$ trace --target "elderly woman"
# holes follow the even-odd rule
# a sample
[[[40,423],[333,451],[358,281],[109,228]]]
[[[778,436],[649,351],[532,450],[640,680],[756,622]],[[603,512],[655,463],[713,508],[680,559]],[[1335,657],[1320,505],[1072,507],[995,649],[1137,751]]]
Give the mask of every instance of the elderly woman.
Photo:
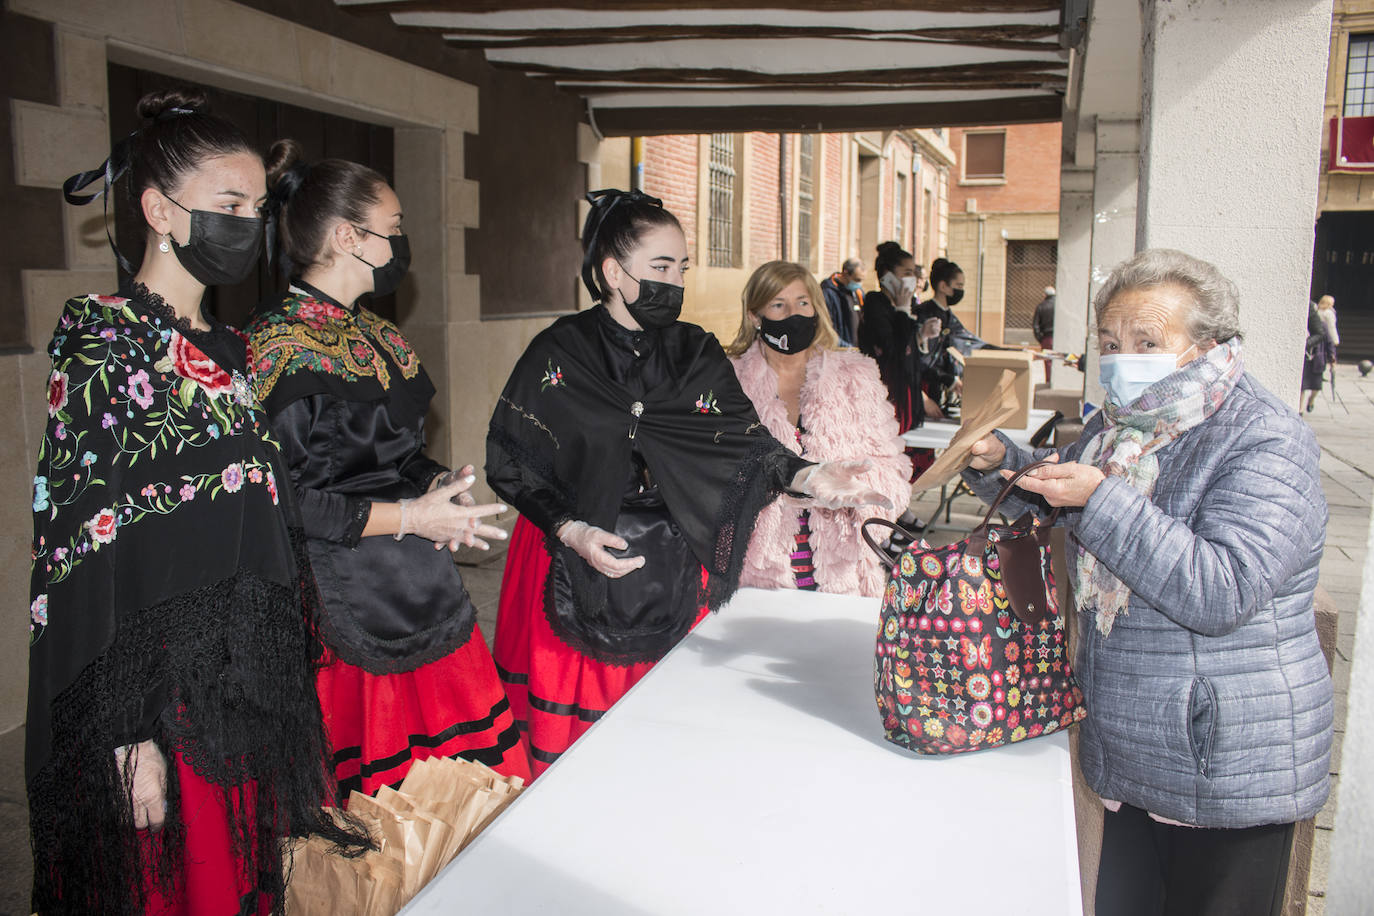
[[[895,507],[905,507],[911,499],[910,460],[905,456],[894,411],[873,360],[853,350],[839,349],[819,285],[808,270],[795,262],[771,261],[756,269],[742,292],[743,314],[737,338],[726,348],[741,386],[771,434],[790,450],[812,461],[869,458],[869,469],[861,478],[870,489],[887,497]],[[862,544],[858,531],[865,517],[893,514],[873,506],[833,509],[809,507],[812,502],[782,494],[758,515],[740,579],[742,586],[801,589],[879,597],[887,572]]]
[[[1087,422],[1081,440],[1063,449],[1028,454],[997,434],[979,441],[965,479],[987,500],[1011,470],[1043,457],[1055,462],[1022,479],[1023,506],[1064,506],[1070,536],[1069,563],[1079,617],[1077,669],[1090,710],[1080,735],[1079,765],[1107,808],[1096,908],[1100,914],[1277,913],[1283,895],[1294,822],[1315,815],[1327,798],[1332,722],[1331,684],[1315,630],[1312,606],[1327,519],[1314,436],[1296,414],[1243,370],[1236,287],[1213,266],[1175,250],[1145,250],[1116,268],[1096,299],[1102,380],[1108,404]]]

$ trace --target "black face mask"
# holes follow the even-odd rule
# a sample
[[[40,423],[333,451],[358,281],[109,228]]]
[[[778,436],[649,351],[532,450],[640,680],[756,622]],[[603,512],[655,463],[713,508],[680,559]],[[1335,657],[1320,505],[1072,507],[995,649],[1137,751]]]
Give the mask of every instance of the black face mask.
[[[375,266],[355,253],[355,258],[372,268],[374,285],[372,296],[385,296],[395,292],[408,270],[411,258],[407,235],[403,234],[384,236],[360,226],[356,226],[360,231],[382,238],[388,239],[392,252],[392,258],[381,266]]]
[[[626,275],[633,279],[639,284],[639,294],[634,302],[623,301],[630,314],[643,329],[656,329],[668,327],[678,320],[682,309],[684,291],[683,287],[658,281],[636,279],[626,271]]]
[[[800,353],[808,348],[814,340],[818,327],[818,319],[816,315],[809,316],[794,314],[784,319],[774,320],[760,317],[759,334],[765,344],[779,353],[788,354]]]
[[[948,295],[946,301],[948,306],[952,307],[956,305],[962,300],[964,293],[964,289],[952,289]]]
[[[169,238],[177,259],[190,275],[205,286],[233,285],[242,282],[252,273],[262,249],[264,221],[261,217],[245,217],[205,210],[190,210],[168,196],[168,199],[191,215],[188,243],[184,246]]]

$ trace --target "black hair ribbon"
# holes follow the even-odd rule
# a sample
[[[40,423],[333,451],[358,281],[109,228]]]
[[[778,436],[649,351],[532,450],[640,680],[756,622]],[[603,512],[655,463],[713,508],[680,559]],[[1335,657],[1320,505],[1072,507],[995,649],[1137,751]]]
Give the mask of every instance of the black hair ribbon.
[[[662,208],[662,200],[638,190],[603,189],[586,193],[585,198],[591,205],[584,224],[582,236],[584,249],[581,277],[594,300],[599,299],[601,295],[596,287],[592,261],[595,242],[607,217],[621,203],[643,203]]]

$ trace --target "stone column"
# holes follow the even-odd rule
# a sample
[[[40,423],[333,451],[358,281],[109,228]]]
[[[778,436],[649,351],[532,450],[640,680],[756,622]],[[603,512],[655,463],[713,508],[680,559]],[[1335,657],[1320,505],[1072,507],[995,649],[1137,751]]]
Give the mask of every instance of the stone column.
[[[1061,168],[1058,249],[1054,327],[1054,349],[1083,354],[1087,345],[1087,322],[1089,289],[1091,280],[1091,251],[1093,228],[1093,173],[1091,169],[1075,167]],[[1061,363],[1052,365],[1051,384],[1056,389],[1082,389],[1084,374]]]
[[[1358,616],[1356,622],[1355,644],[1363,648],[1352,660],[1338,803],[1335,819],[1326,889],[1326,913],[1330,916],[1353,916],[1374,912],[1374,882],[1370,881],[1369,867],[1374,858],[1374,825],[1368,816],[1374,801],[1374,775],[1367,763],[1374,754],[1374,649],[1374,563],[1367,561],[1364,568]],[[1374,520],[1371,516],[1366,557],[1374,557]]]
[[[1171,247],[1213,262],[1239,285],[1248,369],[1279,397],[1291,403],[1298,393],[1310,278],[1323,106],[1332,5],[1330,0],[1148,0],[1145,6],[1145,28],[1138,247]]]
[[[1098,359],[1095,334],[1095,318],[1091,303],[1115,265],[1128,258],[1137,250],[1137,219],[1136,204],[1139,191],[1139,124],[1134,120],[1112,120],[1098,118],[1095,129],[1096,151],[1094,157],[1095,173],[1092,198],[1092,235],[1087,317],[1087,342],[1084,365],[1086,401],[1099,406],[1103,403],[1103,392],[1098,379]]]

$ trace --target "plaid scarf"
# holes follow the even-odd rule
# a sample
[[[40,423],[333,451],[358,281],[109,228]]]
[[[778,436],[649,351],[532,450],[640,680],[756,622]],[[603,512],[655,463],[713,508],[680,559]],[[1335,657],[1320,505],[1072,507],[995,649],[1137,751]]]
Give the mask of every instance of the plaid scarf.
[[[1160,469],[1157,453],[1181,434],[1205,421],[1219,408],[1244,372],[1239,340],[1219,344],[1150,387],[1137,399],[1125,407],[1108,403],[1103,409],[1107,426],[1085,450],[1079,461],[1097,466],[1108,476],[1119,476],[1148,497],[1154,492]],[[1117,615],[1126,613],[1131,590],[1081,543],[1075,539],[1076,604],[1080,611],[1095,609],[1097,629],[1105,636],[1109,635]]]

